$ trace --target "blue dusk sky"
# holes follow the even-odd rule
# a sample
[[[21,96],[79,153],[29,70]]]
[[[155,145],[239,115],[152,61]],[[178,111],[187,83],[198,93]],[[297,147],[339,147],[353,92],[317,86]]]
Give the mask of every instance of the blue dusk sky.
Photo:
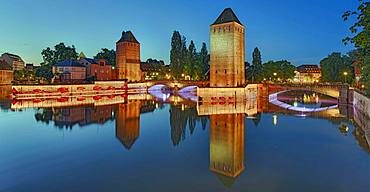
[[[75,45],[77,52],[83,51],[88,57],[92,57],[102,48],[115,49],[115,43],[120,37],[122,30],[131,30],[141,44],[141,61],[150,58],[163,59],[167,64],[169,61],[170,41],[173,30],[178,30],[183,35],[187,37],[188,42],[194,40],[199,51],[202,42],[206,42],[209,48],[209,27],[224,9],[231,6],[241,22],[246,26],[246,61],[250,62],[253,48],[258,47],[262,54],[262,61],[287,59],[295,65],[308,63],[318,64],[322,58],[335,51],[346,53],[353,47],[344,45],[341,41],[349,32],[350,22],[344,22],[341,17],[344,11],[357,9],[358,0],[286,0],[282,1],[272,0],[190,0],[183,1],[167,0],[107,0],[103,1],[93,0],[0,0],[0,53],[7,52],[18,54],[28,63],[38,64],[42,61],[41,50],[47,47],[51,47],[60,42],[64,42],[68,45]]]

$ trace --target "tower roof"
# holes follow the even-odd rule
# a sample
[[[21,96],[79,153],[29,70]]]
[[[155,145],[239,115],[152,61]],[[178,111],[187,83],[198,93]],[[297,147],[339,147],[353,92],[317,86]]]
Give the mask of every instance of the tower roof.
[[[226,8],[212,25],[221,24],[225,23],[234,22],[238,23],[242,25],[242,24],[237,17],[231,8]]]
[[[139,43],[136,39],[134,35],[133,35],[131,31],[126,31],[128,32],[123,31],[122,34],[122,35],[120,39],[117,43],[122,42],[131,42],[136,43],[140,44]]]

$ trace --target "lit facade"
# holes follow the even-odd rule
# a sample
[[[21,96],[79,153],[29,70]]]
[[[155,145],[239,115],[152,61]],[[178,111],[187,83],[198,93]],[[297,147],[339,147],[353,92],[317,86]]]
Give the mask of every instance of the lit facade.
[[[210,87],[240,87],[245,85],[245,64],[244,60],[245,50],[245,29],[234,13],[231,8],[226,8],[222,13],[215,22],[211,25],[210,30]]]
[[[302,65],[296,68],[298,69],[295,72],[295,82],[304,83],[316,83],[320,81],[321,75],[321,70],[319,66],[317,65]]]
[[[126,79],[131,82],[136,82],[141,81],[140,57],[140,44],[136,39],[130,30],[126,32],[124,31],[123,30],[121,39],[116,43],[116,68],[117,66],[118,79]]]

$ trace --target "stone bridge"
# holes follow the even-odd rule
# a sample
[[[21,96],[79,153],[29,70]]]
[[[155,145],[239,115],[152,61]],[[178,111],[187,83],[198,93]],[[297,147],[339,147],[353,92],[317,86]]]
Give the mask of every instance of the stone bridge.
[[[312,91],[330,96],[334,98],[338,99],[339,103],[345,104],[347,103],[351,103],[353,96],[354,95],[350,93],[353,93],[350,89],[348,85],[338,84],[264,84],[262,89],[266,89],[267,93],[270,95],[274,93],[283,91],[294,90]]]

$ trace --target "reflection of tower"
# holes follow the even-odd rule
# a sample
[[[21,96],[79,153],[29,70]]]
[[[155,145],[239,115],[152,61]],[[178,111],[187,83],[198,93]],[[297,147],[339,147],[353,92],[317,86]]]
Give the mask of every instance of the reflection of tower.
[[[130,149],[136,140],[139,136],[140,128],[140,109],[141,105],[140,101],[130,101],[126,104],[119,104],[118,109],[116,113],[116,136],[121,142],[125,147],[126,149]]]
[[[118,73],[118,79],[128,79],[128,81],[139,81],[141,80],[140,57],[140,44],[136,39],[130,30],[126,32],[124,31],[123,30],[121,39],[116,43],[116,65]]]
[[[239,87],[245,84],[244,42],[244,27],[238,19],[234,13],[231,8],[226,8],[221,14],[214,23],[210,26],[210,87]]]
[[[227,186],[231,186],[233,183],[235,178],[240,175],[244,168],[244,127],[245,129],[244,120],[245,114],[223,114],[221,115],[210,115],[210,170],[216,173],[222,182]]]

